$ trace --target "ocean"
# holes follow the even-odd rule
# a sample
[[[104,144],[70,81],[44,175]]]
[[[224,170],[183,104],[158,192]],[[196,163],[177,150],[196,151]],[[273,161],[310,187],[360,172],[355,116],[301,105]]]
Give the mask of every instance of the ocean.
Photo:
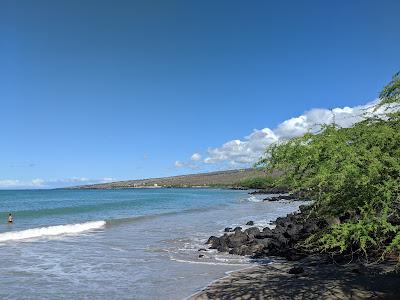
[[[212,281],[224,276],[228,272],[248,267],[255,263],[248,258],[225,254],[214,251],[198,252],[198,248],[206,248],[204,244],[210,235],[221,235],[225,227],[242,226],[245,230],[248,220],[255,221],[255,226],[264,227],[277,217],[296,210],[304,202],[262,202],[264,195],[250,196],[247,191],[220,189],[122,189],[118,190],[44,190],[0,191],[0,299],[183,299],[200,290]],[[13,214],[14,224],[6,224],[9,211]],[[199,253],[206,255],[200,258]]]

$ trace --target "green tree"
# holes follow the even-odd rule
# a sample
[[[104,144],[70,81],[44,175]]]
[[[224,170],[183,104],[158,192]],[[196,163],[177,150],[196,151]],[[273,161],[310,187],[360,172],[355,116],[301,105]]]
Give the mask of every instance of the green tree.
[[[309,238],[307,244],[311,249],[331,252],[363,254],[366,258],[371,255],[383,257],[388,253],[399,253],[400,247],[400,117],[397,109],[400,102],[400,75],[396,74],[380,95],[381,101],[376,105],[376,109],[390,105],[392,109],[383,115],[368,117],[349,128],[341,128],[335,124],[322,126],[321,132],[307,134],[269,147],[264,158],[258,164],[269,170],[280,170],[283,174],[275,180],[277,185],[288,186],[294,190],[305,190],[314,201],[312,213],[327,216],[339,217],[343,222],[330,227],[325,231]]]

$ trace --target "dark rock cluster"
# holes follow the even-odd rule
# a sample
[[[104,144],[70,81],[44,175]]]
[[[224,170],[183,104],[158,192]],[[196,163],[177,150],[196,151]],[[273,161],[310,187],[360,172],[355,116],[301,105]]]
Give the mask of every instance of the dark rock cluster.
[[[270,188],[268,189],[264,189],[256,190],[252,192],[249,192],[250,195],[263,194],[282,194],[287,193],[290,191],[286,188]]]
[[[232,231],[229,231],[219,237],[211,236],[206,243],[210,245],[210,249],[216,249],[221,252],[227,252],[238,255],[250,255],[254,258],[260,258],[270,256],[277,256],[284,257],[289,260],[297,260],[304,257],[304,253],[297,246],[298,242],[303,241],[312,234],[328,226],[327,220],[313,217],[307,217],[308,206],[301,206],[299,212],[289,214],[285,217],[278,218],[275,222],[276,227],[273,229],[266,227],[261,231],[256,227],[251,227],[243,231],[239,226]]]
[[[272,201],[289,200],[298,200],[295,196],[289,195],[278,195],[280,196],[276,196],[268,198],[264,198],[263,201]]]
[[[268,189],[263,189],[254,191],[249,193],[250,195],[265,194],[277,194],[276,196],[264,198],[263,201],[269,201],[290,200],[308,200],[307,192],[305,191],[294,191],[296,192],[291,191],[291,192],[284,188],[272,188]]]

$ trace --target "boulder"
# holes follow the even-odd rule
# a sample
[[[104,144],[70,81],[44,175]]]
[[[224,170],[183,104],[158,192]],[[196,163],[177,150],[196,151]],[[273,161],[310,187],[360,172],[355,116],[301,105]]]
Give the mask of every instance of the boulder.
[[[225,244],[221,245],[220,244],[217,248],[217,251],[220,252],[227,252],[229,251],[229,247]]]
[[[299,266],[296,266],[292,268],[287,272],[290,274],[299,274],[304,273],[304,271],[303,267]]]
[[[308,236],[318,231],[321,228],[315,223],[307,223],[309,224],[305,224],[302,229],[302,235],[304,236]]]
[[[254,221],[248,221],[246,224],[246,225],[251,226],[255,225],[254,224]]]
[[[216,249],[221,245],[220,240],[218,237],[217,239],[213,239],[211,243],[210,249]]]
[[[284,234],[285,230],[286,231],[285,227],[280,224],[279,225],[275,225],[277,226],[272,230],[272,234],[275,235]]]
[[[248,255],[254,255],[254,254],[259,252],[263,250],[265,247],[264,245],[254,242],[248,245],[250,254]]]
[[[206,243],[207,244],[212,244],[216,241],[220,239],[219,238],[215,236],[211,236],[211,238],[210,236]]]
[[[263,199],[263,201],[272,201],[289,200],[297,200],[297,198],[291,195],[278,195],[280,196],[268,197]]]
[[[241,246],[233,248],[229,251],[230,254],[241,255],[251,255],[259,249],[255,248],[257,247],[253,245],[247,246],[249,245],[241,245]]]
[[[300,212],[303,213],[309,212],[309,211],[311,208],[311,206],[309,205],[300,205],[299,208]]]
[[[260,233],[254,235],[255,238],[258,239],[262,239],[269,238],[273,236],[272,231],[270,228],[264,228],[262,232],[258,232]],[[267,229],[269,230],[264,230]]]
[[[228,236],[226,234],[218,238],[217,238],[213,236],[208,239],[211,240],[211,244],[210,249],[221,249],[225,246],[227,245],[227,240]]]
[[[227,242],[228,247],[233,248],[238,247],[245,243],[248,239],[248,235],[240,231],[238,231],[234,234],[228,237]]]
[[[240,255],[245,255],[243,254],[244,250],[242,247],[247,247],[244,245],[243,245],[236,247],[232,248],[229,252],[229,254]]]
[[[271,197],[273,198],[264,198],[263,200],[264,202],[267,201],[271,202],[278,201],[280,200],[276,197]]]
[[[284,188],[270,188],[266,189],[263,189],[254,191],[249,193],[250,194],[252,195],[257,194],[280,194],[287,193],[288,191],[288,189]]]
[[[304,225],[300,224],[292,223],[294,224],[289,224],[287,228],[286,229],[286,234],[285,236],[293,240],[298,240],[300,236],[301,232],[303,228],[303,226]]]
[[[210,237],[208,242],[212,244],[210,248],[225,252],[228,251],[231,253],[239,255],[251,255],[255,258],[260,258],[268,256],[277,256],[284,257],[289,260],[295,261],[300,259],[306,255],[300,249],[296,248],[299,242],[326,227],[330,222],[330,220],[315,217],[309,214],[310,206],[300,206],[301,213],[298,212],[289,214],[285,217],[280,217],[274,222],[276,226],[272,229],[266,227],[261,231],[256,227],[251,227],[243,231],[241,227],[236,227],[230,235],[226,233],[220,237]],[[246,224],[252,224],[251,221]]]
[[[224,230],[224,232],[232,232],[233,231],[231,227],[226,227]]]
[[[272,241],[274,242],[274,248],[283,248],[287,246],[289,241],[290,240],[283,235],[285,234],[274,234],[273,237]]]
[[[257,244],[261,246],[263,247],[261,248],[268,248],[268,246],[269,246],[271,242],[271,238],[266,238],[262,239],[256,239],[255,242]]]
[[[251,227],[247,229],[243,232],[249,236],[253,236],[253,237],[257,235],[258,234],[260,234],[260,231],[258,227]]]

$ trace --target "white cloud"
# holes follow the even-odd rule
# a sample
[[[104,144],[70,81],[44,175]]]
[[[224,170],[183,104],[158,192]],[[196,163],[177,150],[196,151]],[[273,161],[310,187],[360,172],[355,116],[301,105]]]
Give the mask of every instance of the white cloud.
[[[278,141],[278,138],[274,132],[268,128],[266,128],[259,130],[255,130],[249,135],[242,140],[234,140],[227,142],[220,147],[216,148],[208,148],[208,156],[204,160],[205,163],[210,164],[221,162],[225,162],[231,165],[249,164],[255,162],[268,145]]]
[[[202,157],[201,154],[197,153],[195,153],[191,156],[191,160],[194,161],[200,161]]]
[[[39,187],[40,187],[44,186],[45,182],[43,179],[37,178],[35,180],[34,178],[31,182],[32,186]]]
[[[180,168],[184,167],[184,163],[180,161],[175,161],[175,164],[174,164],[176,168]]]
[[[16,179],[6,179],[0,180],[0,188],[4,189],[23,188],[40,188],[45,187],[45,182],[43,179],[37,178],[32,180],[27,181],[23,181]]]
[[[106,183],[116,181],[118,180],[115,178],[110,177],[106,177],[101,179],[100,178],[100,183]]]
[[[342,127],[348,127],[357,122],[361,121],[366,114],[372,114],[375,101],[364,105],[352,107],[335,108],[331,110],[318,108],[306,112],[302,115],[285,121],[278,125],[274,131],[280,139],[288,139],[293,137],[302,135],[309,131],[315,131],[319,130],[321,124],[332,124],[333,122]]]
[[[74,185],[84,185],[88,184],[105,183],[114,181],[118,180],[116,178],[108,177],[101,178],[97,179],[93,179],[84,177],[69,177],[71,178],[56,179],[45,181],[49,185],[63,186]]]
[[[111,177],[106,177],[98,179],[91,179],[84,177],[72,177],[70,178],[45,180],[40,178],[36,178],[31,180],[5,179],[0,179],[0,189],[20,189],[49,188],[53,188],[69,186],[91,184],[112,182],[118,180]]]
[[[279,141],[286,140],[296,136],[300,136],[309,131],[315,132],[320,129],[322,124],[332,124],[333,122],[342,127],[348,127],[357,122],[361,121],[366,115],[379,114],[383,113],[384,107],[375,112],[373,107],[378,100],[360,106],[329,109],[318,108],[310,110],[299,116],[287,120],[281,123],[274,129],[266,128],[260,129],[256,129],[250,134],[242,139],[237,139],[229,141],[218,147],[208,149],[205,157],[202,161],[193,159],[194,155],[201,157],[200,153],[196,153],[192,156],[191,160],[199,164],[203,163],[208,164],[222,164],[234,167],[243,167],[248,166],[256,162],[263,154],[266,148],[270,145]],[[183,167],[188,166],[186,162],[176,161],[175,166]]]
[[[176,161],[175,160],[174,166],[177,168],[188,168],[194,170],[198,170],[202,168],[198,165],[189,161],[190,162]],[[197,162],[199,161],[194,161]]]

